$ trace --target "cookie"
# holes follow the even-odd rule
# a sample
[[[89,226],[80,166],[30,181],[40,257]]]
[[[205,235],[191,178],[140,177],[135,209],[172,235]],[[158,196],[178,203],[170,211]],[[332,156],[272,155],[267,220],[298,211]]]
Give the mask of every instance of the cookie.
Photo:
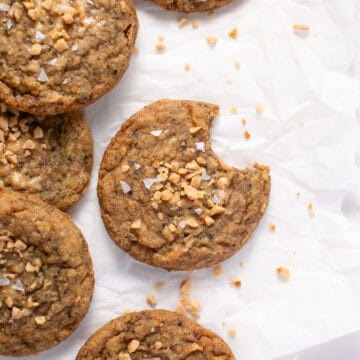
[[[52,115],[77,110],[93,102],[110,90],[118,83],[127,68],[137,33],[138,21],[132,0],[31,0],[27,1],[15,0],[1,0],[0,7],[0,99],[9,106],[21,111],[37,115]]]
[[[78,353],[77,360],[124,360],[163,359],[174,360],[183,359],[194,360],[198,359],[207,360],[236,360],[228,346],[220,337],[208,330],[203,328],[199,324],[183,315],[165,310],[147,310],[149,311],[134,312],[115,319],[101,328],[88,340]]]
[[[3,187],[22,192],[37,194],[45,201],[63,210],[67,210],[77,203],[88,187],[93,159],[93,142],[91,132],[81,112],[77,112],[45,117],[39,117],[7,109],[4,105],[0,103],[0,191]]]
[[[188,13],[193,12],[208,11],[229,4],[232,0],[152,0],[154,2],[167,10],[169,10]]]
[[[86,242],[81,233],[68,215],[49,205],[36,196],[23,194],[3,189],[0,194],[0,354],[17,356],[37,353],[54,346],[72,334],[88,310],[94,288],[94,280],[91,260]]]
[[[112,140],[104,154],[99,172],[98,193],[103,220],[110,235],[114,242],[136,259],[151,265],[171,270],[192,270],[211,266],[228,258],[241,248],[254,231],[263,215],[268,203],[270,188],[269,168],[257,164],[252,168],[240,170],[225,165],[211,150],[210,137],[210,128],[212,120],[218,113],[218,106],[199,102],[167,100],[162,100],[149,105],[130,118]]]

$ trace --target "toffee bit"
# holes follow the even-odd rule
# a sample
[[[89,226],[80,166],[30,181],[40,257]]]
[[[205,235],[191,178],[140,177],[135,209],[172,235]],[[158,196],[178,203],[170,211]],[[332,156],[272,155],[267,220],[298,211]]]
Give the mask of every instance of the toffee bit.
[[[269,223],[268,227],[271,232],[275,232],[276,228],[276,225],[273,223]]]
[[[178,20],[178,26],[181,27],[185,26],[188,22],[189,20],[186,18],[182,18]]]
[[[242,284],[241,283],[241,282],[237,276],[232,276],[230,280],[232,285],[237,288],[240,288]]]
[[[251,134],[247,131],[244,131],[243,135],[245,139],[245,140],[249,140],[251,138]]]
[[[237,335],[237,330],[233,328],[231,329],[229,329],[228,332],[229,336],[234,337]]]
[[[232,39],[236,39],[238,34],[238,31],[236,27],[234,27],[228,34],[228,36],[232,38]]]
[[[154,307],[156,306],[157,302],[156,297],[155,299],[154,295],[150,294],[148,296],[147,294],[146,302],[147,302],[149,306]]]
[[[217,277],[219,277],[223,275],[223,271],[221,266],[219,265],[215,267],[214,270],[214,275]]]
[[[191,69],[190,65],[189,64],[185,64],[185,67],[184,68],[186,72],[190,71]]]
[[[263,106],[261,105],[257,105],[255,109],[257,114],[262,114],[264,110]]]
[[[165,286],[165,283],[163,282],[159,282],[155,284],[155,288],[158,292],[159,291]]]
[[[315,216],[315,212],[314,212],[312,203],[309,203],[307,209],[308,207],[308,212],[311,217],[314,217]]]
[[[279,277],[284,280],[289,280],[290,276],[290,271],[285,267],[281,266],[276,268],[276,272]]]
[[[156,49],[158,52],[162,52],[166,49],[166,45],[162,43],[158,43],[157,45],[156,43]]]
[[[215,46],[217,43],[217,38],[213,36],[208,36],[206,39],[208,44],[209,44],[210,47],[215,47]]]
[[[140,344],[141,343],[137,340],[135,339],[131,341],[128,345],[128,351],[130,354],[135,352],[139,346]]]
[[[310,26],[306,24],[300,24],[298,23],[293,25],[293,29],[296,30],[308,31],[310,28]]]

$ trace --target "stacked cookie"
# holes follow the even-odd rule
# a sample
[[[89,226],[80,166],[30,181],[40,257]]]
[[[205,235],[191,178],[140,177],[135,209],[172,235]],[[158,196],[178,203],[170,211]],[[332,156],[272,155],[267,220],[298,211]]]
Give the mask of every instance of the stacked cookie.
[[[72,334],[87,312],[91,301],[94,285],[92,262],[85,239],[68,215],[64,213],[77,203],[88,187],[93,159],[93,144],[91,132],[80,109],[95,101],[115,86],[126,71],[137,35],[138,21],[132,0],[44,0],[20,1],[0,0],[0,351],[4,355],[27,355],[48,349]],[[116,244],[136,259],[150,265],[170,270],[192,270],[211,266],[224,260],[239,250],[254,232],[266,209],[270,190],[269,168],[256,164],[251,168],[240,170],[228,166],[212,152],[210,141],[210,126],[219,109],[216,105],[187,101],[160,100],[142,109],[124,124],[106,149],[99,172],[98,193],[103,220],[110,235]],[[78,359],[203,359],[234,360],[230,348],[219,337],[182,315],[163,310],[134,313],[115,319],[95,333],[78,353]],[[154,0],[167,9],[185,11],[208,10],[229,2],[216,0],[167,2]]]

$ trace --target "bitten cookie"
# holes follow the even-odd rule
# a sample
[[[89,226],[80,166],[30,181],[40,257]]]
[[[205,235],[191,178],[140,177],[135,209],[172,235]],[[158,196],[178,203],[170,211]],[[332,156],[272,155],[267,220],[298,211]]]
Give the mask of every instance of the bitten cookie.
[[[169,10],[188,13],[193,12],[208,11],[229,4],[232,0],[152,0],[154,2],[167,10]]]
[[[38,117],[12,110],[7,109],[5,105],[0,103],[0,189],[7,188],[22,192],[38,194],[44,201],[63,210],[67,210],[77,203],[88,187],[93,159],[93,142],[91,132],[81,112],[76,112],[48,117]]]
[[[209,360],[235,360],[234,356],[225,342],[217,335],[202,327],[197,323],[183,315],[165,310],[151,310],[147,311],[134,312],[115,319],[97,331],[85,344],[80,350],[76,360],[124,360],[163,359],[174,360],[183,359],[194,360],[198,359]]]
[[[0,5],[0,99],[12,108],[38,115],[52,115],[77,110],[93,102],[114,87],[126,71],[137,34],[138,21],[132,0],[32,0],[26,1],[14,0],[1,0]]]
[[[37,196],[21,194],[13,191],[3,190],[0,195],[0,355],[25,355],[37,353],[54,346],[72,334],[87,312],[92,297],[94,282],[92,263],[86,242],[81,233],[68,215],[40,200]]]
[[[218,113],[218,106],[209,104],[187,101],[163,100],[149,105],[130,118],[112,140],[105,152],[99,173],[98,192],[103,220],[110,235],[114,242],[136,259],[151,265],[171,270],[192,270],[211,266],[224,260],[240,249],[253,233],[263,215],[268,203],[270,188],[269,168],[256,164],[251,168],[240,170],[225,165],[211,150],[210,137],[210,128],[212,120]]]

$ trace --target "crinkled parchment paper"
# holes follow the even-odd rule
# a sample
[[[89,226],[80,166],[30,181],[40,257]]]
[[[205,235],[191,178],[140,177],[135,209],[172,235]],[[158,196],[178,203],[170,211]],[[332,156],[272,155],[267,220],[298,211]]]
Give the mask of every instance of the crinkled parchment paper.
[[[197,20],[198,28],[194,30],[190,23],[179,29],[177,21],[182,15],[164,11],[153,4],[137,0],[138,13],[141,25],[138,41],[139,53],[133,57],[129,70],[118,87],[86,111],[95,139],[95,163],[91,186],[85,197],[71,213],[88,240],[95,267],[96,285],[94,297],[89,314],[72,337],[55,348],[33,358],[38,360],[53,359],[73,359],[82,344],[98,328],[127,309],[140,310],[148,307],[145,300],[147,293],[153,293],[158,301],[158,308],[175,309],[179,299],[179,283],[190,275],[194,284],[192,297],[201,301],[200,323],[223,336],[239,359],[251,360],[274,359],[355,331],[360,330],[360,257],[359,126],[356,116],[360,85],[355,75],[360,73],[360,66],[356,62],[356,0],[244,0],[217,11],[214,16],[194,14],[186,18]],[[228,163],[241,168],[257,161],[271,166],[272,184],[271,201],[265,217],[253,237],[242,250],[223,264],[224,275],[216,279],[212,269],[188,273],[170,273],[140,264],[116,247],[109,238],[101,221],[96,193],[97,171],[105,147],[124,121],[142,107],[160,98],[189,98],[216,103],[221,106],[221,116],[215,120],[212,132],[213,149]],[[279,265],[288,267],[291,276],[289,281],[281,281],[274,272]],[[304,23],[310,25],[310,31],[297,33],[293,31],[293,23]],[[230,286],[230,278],[234,274],[243,281],[240,290]],[[160,34],[164,36],[165,51],[160,54],[155,49]],[[218,42],[212,49],[206,42],[207,36],[217,36]],[[235,25],[238,29],[238,39],[229,38],[227,34]],[[164,281],[166,285],[159,293],[154,290],[154,283]],[[254,108],[263,105],[264,113],[258,116]],[[238,329],[236,337],[227,335],[230,328]],[[247,142],[242,135],[246,129],[252,136]],[[269,222],[276,224],[276,232],[269,231]],[[314,216],[309,216],[308,203],[313,205]],[[183,69],[187,62],[192,69],[187,72]],[[242,126],[241,119],[247,119],[247,126]],[[238,70],[233,64],[237,61],[241,64]],[[238,114],[230,113],[235,105]]]

